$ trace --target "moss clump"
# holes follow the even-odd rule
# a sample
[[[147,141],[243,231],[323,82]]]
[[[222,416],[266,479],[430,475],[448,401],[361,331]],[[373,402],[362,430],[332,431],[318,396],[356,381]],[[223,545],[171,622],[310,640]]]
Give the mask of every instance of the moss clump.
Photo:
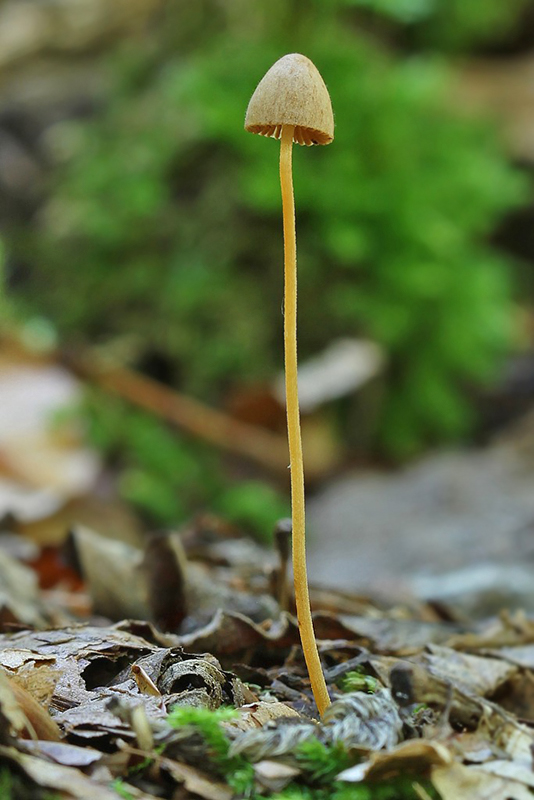
[[[237,795],[248,797],[252,795],[254,784],[254,773],[253,766],[242,756],[229,756],[230,742],[220,724],[236,718],[239,714],[235,709],[227,708],[221,708],[214,711],[198,708],[175,706],[168,716],[169,723],[176,728],[180,728],[188,726],[197,730],[202,736],[207,748],[207,752],[217,769]]]

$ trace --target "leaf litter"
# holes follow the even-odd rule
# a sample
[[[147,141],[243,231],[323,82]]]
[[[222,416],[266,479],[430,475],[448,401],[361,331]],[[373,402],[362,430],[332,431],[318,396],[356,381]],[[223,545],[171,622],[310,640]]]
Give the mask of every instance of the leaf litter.
[[[208,800],[273,797],[295,800],[397,800],[440,798],[447,800],[520,800],[534,796],[534,621],[519,611],[477,622],[450,622],[444,609],[405,599],[394,607],[374,599],[311,587],[315,626],[332,705],[319,721],[309,686],[282,562],[286,561],[229,531],[211,517],[202,517],[182,532],[154,535],[143,548],[110,540],[88,529],[74,528],[63,554],[80,575],[80,584],[90,596],[92,609],[88,620],[76,619],[70,606],[62,609],[38,589],[33,571],[11,555],[2,559],[3,586],[0,643],[0,784],[6,798],[204,798]],[[25,597],[16,592],[21,569],[31,590]],[[290,611],[279,608],[281,596]]]

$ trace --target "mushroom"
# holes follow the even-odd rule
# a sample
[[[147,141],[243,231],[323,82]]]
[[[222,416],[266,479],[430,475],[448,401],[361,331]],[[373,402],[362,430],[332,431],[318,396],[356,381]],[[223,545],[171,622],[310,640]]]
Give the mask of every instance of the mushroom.
[[[293,564],[296,609],[303,651],[316,704],[321,715],[330,703],[314,633],[308,590],[305,544],[305,509],[304,476],[297,377],[297,282],[295,213],[292,174],[292,142],[305,145],[328,144],[333,140],[334,123],[330,97],[319,72],[308,58],[299,54],[290,54],[281,58],[272,66],[258,85],[248,105],[245,120],[245,130],[281,140],[280,163],[284,242],[284,346],[286,407],[290,462]]]

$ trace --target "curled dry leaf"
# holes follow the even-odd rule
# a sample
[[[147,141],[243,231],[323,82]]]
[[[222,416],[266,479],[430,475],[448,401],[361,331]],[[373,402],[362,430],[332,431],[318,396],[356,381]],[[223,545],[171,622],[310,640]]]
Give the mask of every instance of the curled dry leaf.
[[[108,780],[102,781],[87,776],[77,768],[50,762],[32,755],[20,752],[14,748],[0,747],[0,758],[4,764],[14,765],[34,784],[41,790],[45,790],[73,800],[117,800],[117,793],[108,787]],[[136,800],[155,800],[154,796],[137,790],[131,786],[131,796]]]
[[[87,585],[91,597],[94,612],[110,619],[127,617],[149,619],[150,613],[147,605],[145,584],[141,570],[142,552],[129,544],[101,536],[82,526],[77,526],[70,533],[67,547]]]
[[[188,561],[179,536],[172,533],[153,536],[148,541],[144,550],[129,544],[105,537],[85,527],[76,526],[70,534],[68,550],[75,565],[88,585],[95,612],[114,620],[128,618],[153,621],[163,629],[172,631],[196,629],[210,621],[217,609],[224,608],[228,611],[242,613],[258,623],[278,615],[278,605],[270,595],[248,591],[245,583],[238,591],[232,583],[233,575],[219,568],[214,579],[213,571],[218,569]],[[267,588],[265,575],[263,581]]]
[[[12,679],[10,682],[10,687],[14,697],[27,722],[23,730],[18,733],[24,737],[33,737],[44,740],[53,741],[57,741],[61,738],[59,729],[56,722],[51,718],[49,714],[33,697],[30,693]]]
[[[29,730],[29,722],[19,704],[13,691],[11,683],[4,672],[0,669],[0,742],[4,744],[10,744],[15,736],[21,735],[23,731]]]
[[[443,800],[505,800],[532,800],[532,794],[527,786],[522,782],[489,774],[479,767],[471,767],[456,763],[445,766],[438,766],[433,769],[431,776],[432,782]]]
[[[32,740],[28,740],[24,745],[24,751],[36,756],[43,756],[56,763],[65,766],[76,767],[84,769],[101,761],[105,755],[101,752],[91,747],[81,747],[63,742],[54,741]]]
[[[400,706],[407,706],[424,703],[441,711],[447,710],[450,723],[458,729],[475,730],[483,714],[484,706],[480,699],[470,696],[459,690],[449,682],[433,675],[429,671],[419,664],[399,660],[392,668],[390,674],[390,680],[393,697]]]
[[[500,659],[490,657],[486,655],[482,657],[456,651],[450,648],[436,645],[429,645],[428,652],[421,656],[421,661],[433,675],[449,681],[461,690],[482,696],[487,696],[491,695],[518,671],[514,666]]]
[[[232,800],[235,796],[235,792],[225,784],[207,776],[198,769],[189,764],[185,764],[169,758],[159,757],[156,763],[161,767],[185,790],[192,793],[195,798],[199,797],[205,800]]]
[[[499,693],[499,704],[507,711],[515,715],[524,722],[530,723],[534,722],[534,676],[531,671],[526,671],[520,670],[505,685]]]
[[[283,763],[267,760],[258,762],[254,766],[254,773],[256,779],[261,786],[273,792],[281,792],[293,779],[299,775],[301,771],[297,768]]]
[[[266,723],[263,727],[242,732],[236,736],[230,748],[230,755],[243,755],[254,764],[266,759],[270,760],[285,756],[291,759],[298,746],[319,737],[319,727],[317,723],[301,718],[290,718]]]
[[[351,693],[336,700],[325,712],[322,719],[322,729],[325,740],[333,743],[338,741],[342,742],[349,748],[376,750],[394,747],[402,738],[403,723],[396,705],[393,701],[389,690],[382,689],[372,694],[357,692]]]
[[[5,723],[3,727],[5,737],[3,741],[9,741],[10,737],[20,736],[26,738],[30,737],[53,741],[60,740],[60,733],[57,725],[51,718],[47,711],[34,699],[30,693],[20,686],[13,680],[8,678],[6,672],[0,669],[0,714],[3,718]]]
[[[0,623],[19,623],[30,626],[43,627],[45,623],[45,617],[39,597],[36,577],[34,572],[3,552],[0,558]]]
[[[454,631],[460,630],[459,626],[448,623],[438,623],[407,619],[399,619],[384,616],[380,618],[327,614],[323,612],[314,614],[314,625],[318,639],[346,639],[370,648],[376,653],[387,655],[406,656],[419,652],[430,643],[442,644],[448,641]]]
[[[299,637],[296,622],[292,616],[284,613],[277,619],[273,621],[268,629],[253,622],[244,615],[218,610],[208,624],[192,633],[178,637],[180,642],[184,648],[197,651],[216,652],[220,659],[234,661],[239,660],[257,650],[267,652],[280,651],[298,643]]]
[[[300,718],[299,713],[289,706],[280,702],[275,702],[259,701],[242,705],[239,709],[239,716],[225,724],[226,728],[229,730],[235,729],[240,731],[261,728],[267,723],[282,718]]]
[[[369,761],[358,764],[343,771],[337,776],[338,780],[349,782],[360,782],[365,779],[377,781],[403,774],[412,773],[421,776],[428,772],[431,767],[452,764],[453,758],[448,748],[439,743],[429,742],[418,740],[412,740],[400,744],[388,752],[380,752],[371,755]]]

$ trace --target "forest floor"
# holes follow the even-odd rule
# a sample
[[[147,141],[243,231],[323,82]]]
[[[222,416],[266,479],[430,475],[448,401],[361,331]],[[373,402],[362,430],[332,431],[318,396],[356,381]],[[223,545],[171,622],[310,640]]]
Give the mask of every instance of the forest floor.
[[[94,497],[89,506],[69,503],[70,517],[79,515],[86,524],[72,525],[68,540],[42,546],[50,532],[39,516],[51,513],[57,529],[63,512],[54,508],[64,470],[77,491],[97,470],[92,456],[63,441],[62,461],[50,442],[40,441],[46,474],[56,474],[56,493],[9,491],[9,482],[2,480],[3,500],[16,505],[18,513],[3,517],[0,536],[0,790],[1,800],[186,799],[277,798],[289,800],[526,800],[534,794],[534,602],[531,546],[534,511],[531,419],[487,448],[433,455],[396,473],[344,476],[310,501],[312,601],[319,650],[332,703],[319,719],[302,658],[288,570],[289,533],[282,525],[276,550],[264,549],[215,516],[202,516],[180,531],[140,537],[127,514],[112,518]],[[0,431],[6,468],[29,472],[26,458],[40,439],[35,429],[23,448],[10,449],[8,433]],[[13,407],[24,407],[13,386]],[[122,541],[108,535],[115,524]],[[74,387],[61,383],[61,398]]]
[[[534,419],[530,416],[487,447],[435,453],[393,473],[366,472],[343,476],[313,498],[308,505],[310,534],[309,561],[311,580],[352,590],[382,592],[388,597],[411,593],[423,600],[445,601],[464,613],[480,617],[497,612],[502,607],[521,608],[534,613]]]

